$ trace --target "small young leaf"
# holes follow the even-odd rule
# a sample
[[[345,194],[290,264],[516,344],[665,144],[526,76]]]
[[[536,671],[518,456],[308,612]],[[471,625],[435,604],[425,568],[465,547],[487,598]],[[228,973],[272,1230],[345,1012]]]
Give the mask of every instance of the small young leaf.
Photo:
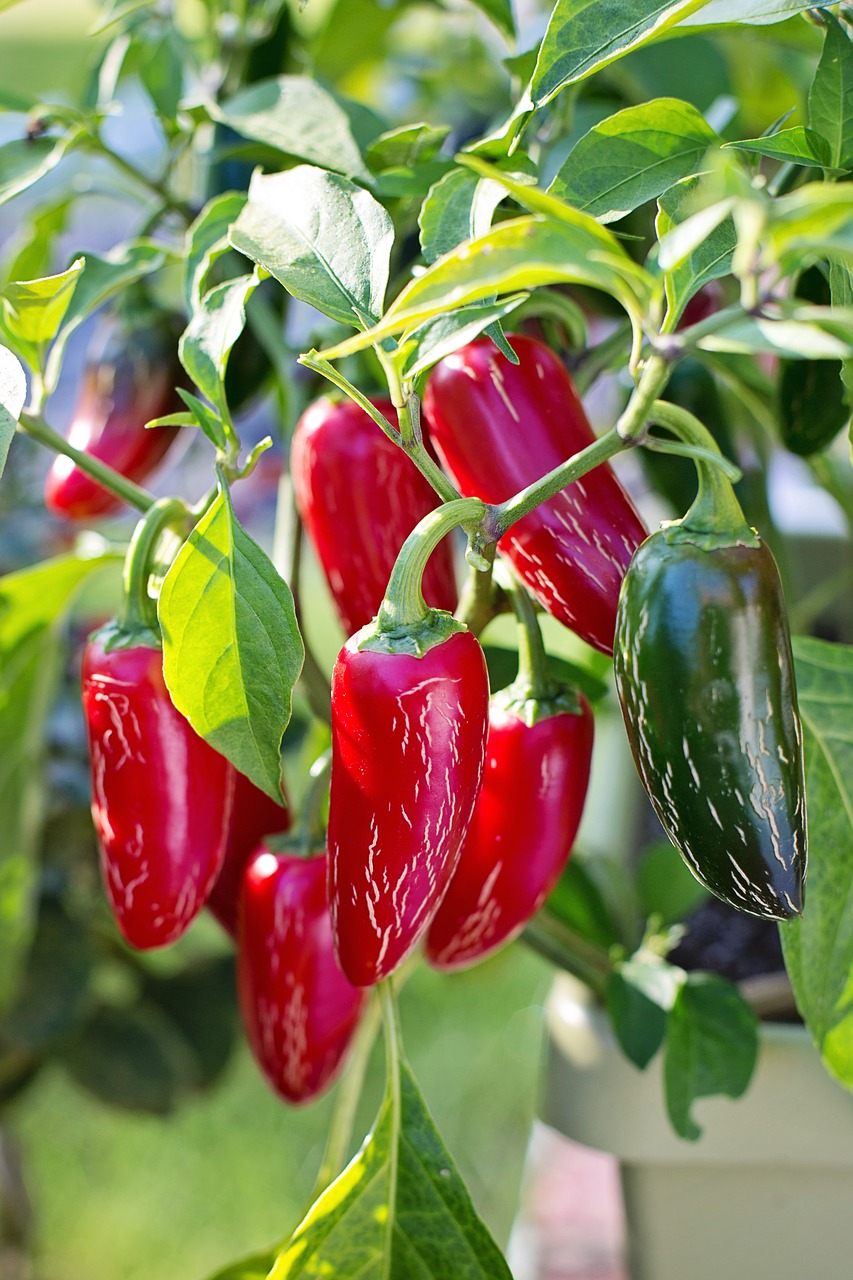
[[[212,119],[228,126],[241,136],[273,147],[279,151],[325,169],[369,181],[370,177],[352,133],[347,114],[333,97],[314,80],[306,76],[284,75],[250,85],[220,105],[212,104],[208,108]]]
[[[699,178],[689,178],[675,185],[660,197],[656,227],[660,245],[659,261],[666,274],[665,285],[669,312],[680,315],[690,298],[705,284],[714,279],[730,274],[737,236],[729,202],[720,202],[708,209],[696,210],[695,201]],[[676,238],[689,224],[697,230],[695,242],[676,244]]]
[[[667,1017],[686,978],[684,971],[655,956],[636,955],[615,969],[608,981],[605,999],[608,1014],[623,1052],[641,1070],[645,1068],[660,1048],[666,1031]]]
[[[311,166],[299,166],[283,173],[271,175],[256,174],[250,184],[248,202],[231,230],[231,244],[272,274],[294,296],[308,302],[329,317],[354,328],[382,313],[394,232],[388,213],[369,193],[342,177]]]
[[[691,1114],[693,1104],[698,1098],[721,1094],[737,1099],[747,1090],[754,1069],[758,1050],[757,1020],[751,1008],[733,985],[716,975],[692,972],[681,986],[668,1017],[665,1037],[664,1080],[667,1111],[674,1129],[683,1138],[696,1141],[703,1132]]]
[[[202,298],[208,273],[215,260],[229,249],[228,234],[231,226],[236,220],[245,205],[247,197],[243,192],[226,192],[212,198],[204,207],[198,216],[188,229],[185,240],[185,263],[184,294],[186,309],[189,315],[195,311]]]
[[[193,423],[198,426],[217,449],[227,450],[227,439],[223,422],[217,413],[202,400],[183,388],[178,388],[178,393],[190,411]]]
[[[507,193],[500,184],[465,170],[456,169],[447,174],[431,188],[422,206],[419,218],[420,238],[423,256],[431,264],[463,242],[488,232],[496,209]]]
[[[548,189],[550,193],[605,223],[617,220],[641,205],[660,196],[677,182],[698,172],[707,151],[720,140],[694,106],[678,99],[660,98],[620,111],[596,125],[575,145]]]
[[[534,106],[541,107],[567,86],[592,75],[596,71],[660,35],[685,17],[701,9],[708,0],[624,0],[616,6],[608,0],[557,0],[541,45],[529,92]]]
[[[0,204],[12,199],[50,172],[60,161],[70,146],[69,138],[64,137],[50,137],[17,139],[0,146]]]
[[[451,130],[447,126],[436,127],[423,122],[387,131],[374,140],[367,149],[365,157],[371,169],[376,173],[389,169],[412,168],[433,159]]]
[[[392,1081],[373,1130],[359,1154],[313,1206],[279,1256],[267,1280],[304,1280],[324,1276],[347,1277],[380,1275],[393,1280],[512,1280],[506,1263],[474,1209],[464,1185],[435,1127],[408,1067],[400,1063],[398,1081]],[[399,1112],[392,1099],[399,1089]]]
[[[179,357],[184,368],[194,383],[223,416],[228,413],[224,385],[224,378],[230,351],[244,329],[246,316],[245,309],[248,300],[258,283],[258,272],[254,272],[229,281],[213,289],[200,300],[179,342]]]
[[[800,637],[794,643],[799,705],[803,724],[809,818],[809,868],[806,910],[802,917],[780,928],[785,961],[800,1011],[829,1071],[847,1088],[853,1090],[853,1008],[850,997],[850,974],[853,969],[853,921],[848,905],[853,894],[853,647]]]
[[[3,291],[2,300],[6,325],[11,333],[27,342],[41,345],[50,342],[57,333],[71,302],[72,296],[84,267],[85,260],[81,257],[75,260],[67,270],[58,274],[29,281],[11,282]]]
[[[17,424],[26,399],[27,385],[25,372],[16,356],[5,347],[0,346],[0,477],[4,470],[10,445],[15,433]]]
[[[413,344],[405,368],[406,377],[412,379],[425,372],[441,359],[474,339],[496,321],[502,320],[530,296],[525,293],[508,297],[500,302],[463,307],[449,315],[439,317],[415,329],[405,340]]]
[[[830,165],[838,169],[853,170],[853,44],[846,30],[831,13],[824,11],[826,30],[822,54],[809,92],[808,105],[810,128],[820,134],[827,145]]]
[[[796,126],[761,138],[724,143],[724,147],[761,155],[784,162],[791,161],[805,167],[828,169],[833,168],[833,160],[830,147],[826,139],[812,129]]]
[[[224,487],[179,552],[165,579],[158,602],[164,642],[164,677],[175,705],[200,734],[274,800],[281,795],[280,743],[291,714],[291,694],[305,656],[289,589],[264,552],[244,532],[235,519],[228,491]]]

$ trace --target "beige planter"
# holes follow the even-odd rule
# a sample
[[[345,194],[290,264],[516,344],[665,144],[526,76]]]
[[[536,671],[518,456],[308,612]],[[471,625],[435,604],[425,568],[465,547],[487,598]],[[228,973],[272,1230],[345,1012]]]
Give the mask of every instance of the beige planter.
[[[560,976],[549,999],[549,1042],[541,1114],[545,1122],[580,1143],[615,1154],[621,1162],[632,1280],[835,1280],[853,1273],[853,1098],[829,1078],[802,1027],[765,1023],[757,1072],[747,1094],[741,1100],[709,1099],[698,1102],[694,1113],[705,1134],[694,1144],[676,1138],[665,1116],[659,1057],[642,1073],[626,1060],[614,1042],[605,1019],[574,980]]]

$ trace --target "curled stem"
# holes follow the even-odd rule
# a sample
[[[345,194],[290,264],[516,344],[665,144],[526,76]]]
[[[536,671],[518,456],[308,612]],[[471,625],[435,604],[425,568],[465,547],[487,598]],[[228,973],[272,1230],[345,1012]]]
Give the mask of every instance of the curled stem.
[[[144,513],[152,507],[156,500],[153,494],[128,479],[113,468],[90,454],[71,445],[63,436],[48,425],[40,416],[25,411],[19,422],[18,429],[35,440],[56,452],[71,459],[79,469],[136,510]]]

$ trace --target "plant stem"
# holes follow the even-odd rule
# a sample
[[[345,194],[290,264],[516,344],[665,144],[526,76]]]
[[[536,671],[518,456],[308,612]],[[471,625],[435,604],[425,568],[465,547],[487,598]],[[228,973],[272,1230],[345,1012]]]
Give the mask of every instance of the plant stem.
[[[584,982],[599,996],[603,996],[613,965],[607,952],[550,915],[547,910],[543,910],[528,923],[522,935],[524,941],[540,954]]]
[[[157,198],[166,209],[177,213],[189,223],[194,219],[194,212],[186,203],[176,200],[169,192],[164,183],[145,174],[119,153],[107,145],[99,135],[89,135],[89,146],[98,153],[102,155],[129,178],[146,188],[151,194]]]
[[[372,1048],[382,1020],[381,1006],[376,998],[371,997],[353,1041],[346,1070],[339,1084],[322,1162],[311,1197],[312,1204],[339,1174],[344,1167],[351,1140],[356,1111],[363,1087]]]
[[[157,501],[151,493],[129,480],[107,464],[94,457],[89,453],[76,448],[37,415],[26,412],[21,416],[18,426],[21,431],[56,452],[73,460],[80,470],[102,485],[109,491],[140,512],[145,512]]]
[[[388,632],[416,626],[427,619],[432,612],[424,600],[422,588],[423,574],[430,556],[443,537],[462,524],[477,525],[486,513],[486,505],[478,498],[456,500],[445,504],[422,519],[405,541],[397,557],[377,619],[378,630]]]
[[[698,493],[692,505],[680,523],[682,528],[695,531],[728,533],[748,529],[742,510],[733,491],[731,483],[719,463],[725,461],[713,436],[695,416],[679,406],[658,400],[651,405],[646,415],[648,421],[672,431],[679,439],[702,451],[702,459],[697,461]]]
[[[527,696],[536,700],[543,701],[555,695],[556,691],[535,610],[527,592],[521,585],[509,566],[502,563],[499,567],[500,572],[498,582],[508,595],[517,620],[519,664],[516,685],[524,687]]]
[[[148,591],[152,558],[161,536],[169,526],[188,519],[190,513],[186,503],[177,498],[164,498],[155,502],[138,523],[131,539],[125,559],[123,575],[124,599],[118,617],[119,628],[128,633],[148,631],[158,637],[159,629],[155,604]]]
[[[668,381],[670,371],[668,362],[661,355],[653,355],[649,359],[625,409],[617,422],[615,430],[619,438],[626,444],[637,444],[641,438],[647,424],[649,411]]]
[[[331,725],[331,708],[329,683],[305,637],[302,616],[300,585],[303,541],[304,535],[302,522],[297,509],[291,485],[289,486],[290,504],[290,566],[286,577],[292,592],[296,621],[303,639],[304,659],[300,679],[310,709],[316,718],[327,725]],[[279,489],[279,503],[284,496],[283,481]],[[278,536],[280,530],[279,525],[276,531]]]
[[[475,636],[479,636],[491,620],[502,610],[500,605],[496,605],[496,594],[492,573],[470,565],[454,616],[466,626]],[[484,558],[493,565],[496,553],[496,543],[490,543],[483,550]]]

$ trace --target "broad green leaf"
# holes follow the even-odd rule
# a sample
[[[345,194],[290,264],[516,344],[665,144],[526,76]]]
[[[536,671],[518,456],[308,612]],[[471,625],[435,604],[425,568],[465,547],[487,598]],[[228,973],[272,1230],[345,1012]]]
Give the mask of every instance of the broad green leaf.
[[[853,44],[846,30],[831,13],[824,11],[826,30],[822,54],[809,91],[808,106],[810,128],[824,137],[830,156],[830,165],[839,169],[849,170],[853,168]]]
[[[400,1062],[398,1077],[391,1082],[373,1131],[354,1160],[316,1202],[279,1255],[268,1280],[318,1280],[322,1277],[382,1276],[386,1280],[512,1280],[506,1263],[475,1211],[465,1187],[435,1127],[408,1067]]]
[[[737,245],[737,235],[731,212],[731,202],[727,200],[703,210],[694,209],[699,178],[691,178],[677,184],[660,197],[656,228],[660,243],[659,264],[664,271],[667,302],[670,315],[681,315],[689,299],[705,284],[714,279],[730,274],[734,252]]]
[[[423,203],[419,217],[420,240],[424,258],[430,264],[465,241],[487,233],[492,223],[494,212],[506,195],[505,188],[495,181],[481,177],[467,170],[454,169],[432,187]]]
[[[616,113],[595,126],[576,144],[549,187],[550,193],[605,223],[617,220],[641,205],[660,196],[677,182],[697,173],[709,148],[720,140],[694,106],[678,99],[660,98]]]
[[[42,761],[46,719],[51,707],[64,655],[60,636],[67,610],[85,577],[115,561],[116,557],[81,558],[69,555],[0,578],[0,811],[3,815],[4,838],[0,848],[0,934],[4,940],[0,953],[0,1008],[9,1004],[26,950],[30,944],[34,920],[33,899],[38,874],[34,856],[43,816]]]
[[[763,25],[784,21],[795,14],[814,7],[808,0],[712,0],[697,14],[682,21],[681,25],[686,26],[732,24],[741,23]]]
[[[14,140],[0,146],[0,204],[12,199],[46,175],[58,164],[69,147],[71,141],[65,136]]]
[[[780,927],[785,962],[800,1011],[829,1071],[853,1091],[853,912],[850,908],[853,897],[853,647],[798,637],[794,643],[799,705],[803,725],[808,807],[809,857],[805,911],[801,918]]]
[[[228,232],[246,204],[247,195],[241,192],[226,192],[212,198],[204,207],[198,216],[188,229],[185,240],[185,262],[184,293],[185,303],[188,314],[192,314],[201,300],[208,273],[216,258],[229,250]]]
[[[691,1114],[693,1103],[699,1098],[721,1094],[734,1098],[742,1096],[750,1082],[758,1053],[758,1034],[756,1016],[734,985],[716,975],[696,972],[689,974],[679,990],[667,1019],[664,1056],[664,1078],[666,1107],[672,1126],[681,1137],[695,1141],[703,1132]]]
[[[370,177],[352,133],[347,114],[333,97],[314,80],[306,76],[284,75],[277,78],[261,81],[242,90],[222,104],[211,103],[208,108],[211,118],[230,127],[241,136],[270,146],[288,155],[341,174],[370,181]]]
[[[5,322],[12,334],[23,340],[40,346],[49,342],[55,337],[70,305],[73,293],[83,271],[85,261],[81,256],[63,273],[34,280],[13,282],[4,287],[2,298]]]
[[[606,0],[557,0],[541,45],[529,92],[533,105],[541,107],[569,85],[586,78],[636,48],[658,37],[685,17],[701,9],[708,0],[623,0],[618,5]]]
[[[342,177],[314,167],[300,166],[280,174],[253,176],[246,205],[232,229],[230,243],[277,278],[292,295],[306,301],[331,318],[352,327],[370,322],[382,312],[394,232],[388,213],[369,193]]]
[[[182,365],[194,383],[218,410],[222,415],[227,414],[224,379],[230,351],[245,327],[245,305],[258,283],[258,275],[256,271],[229,281],[213,289],[201,299],[180,339],[179,354]]]
[[[162,268],[167,259],[163,246],[148,240],[138,240],[116,246],[103,257],[93,254],[86,255],[72,295],[57,330],[47,363],[46,382],[50,390],[56,385],[66,344],[71,335],[97,308],[138,280],[145,278]]]
[[[836,308],[803,306],[794,308],[775,317],[764,318],[734,311],[718,313],[720,328],[699,338],[695,344],[701,350],[725,353],[767,353],[794,359],[840,359],[853,354],[853,313]]]
[[[27,389],[26,377],[23,368],[14,354],[4,347],[0,346],[0,476],[2,476],[11,442],[15,434],[17,424],[26,399]]]
[[[461,306],[539,286],[558,283],[580,283],[608,292],[634,313],[644,298],[645,273],[634,267],[615,238],[588,216],[577,213],[575,222],[526,216],[500,224],[487,234],[448,253],[406,287],[372,330],[344,341],[322,354],[329,359],[352,353]]]
[[[684,971],[657,956],[640,952],[615,968],[608,982],[605,997],[606,1008],[620,1045],[627,1057],[640,1069],[644,1069],[660,1048],[666,1031],[667,1017],[687,976]]]
[[[725,143],[725,147],[756,154],[784,162],[791,161],[805,167],[829,169],[835,166],[829,143],[813,129],[796,126],[764,137]]]
[[[491,304],[474,305],[435,319],[416,329],[408,339],[414,346],[405,367],[406,377],[412,379],[425,372],[441,359],[473,340],[494,323],[503,319],[529,297],[525,292]]]
[[[503,35],[511,40],[515,37],[515,27],[512,4],[511,0],[469,0],[489,18]]]
[[[158,607],[164,642],[164,677],[175,705],[200,735],[274,799],[280,798],[281,776],[280,743],[291,714],[291,692],[301,669],[304,653],[290,590],[263,551],[247,536],[235,519],[228,491],[224,487],[179,552],[164,581]]]
[[[134,69],[168,131],[173,130],[183,91],[184,70],[189,58],[187,47],[175,23],[165,23],[157,37],[147,38],[142,46],[137,48]]]
[[[451,130],[446,126],[434,126],[421,122],[415,124],[394,129],[383,133],[370,144],[365,153],[366,160],[372,170],[378,173],[386,169],[411,168],[433,159]]]

